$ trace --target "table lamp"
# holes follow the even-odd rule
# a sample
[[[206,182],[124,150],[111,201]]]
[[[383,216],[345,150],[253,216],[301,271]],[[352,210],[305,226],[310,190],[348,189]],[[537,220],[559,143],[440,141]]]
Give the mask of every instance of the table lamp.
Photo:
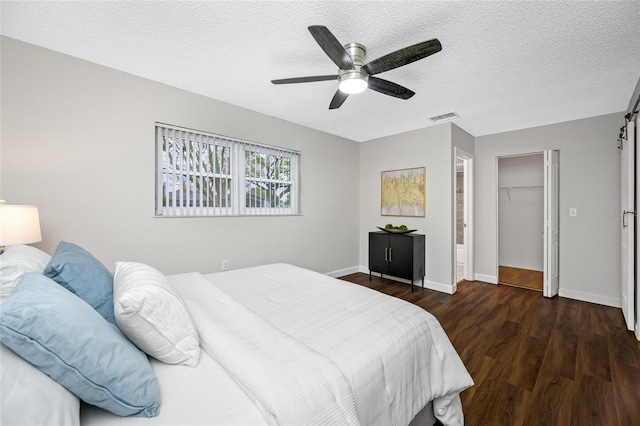
[[[0,255],[4,252],[5,246],[16,244],[28,244],[42,241],[38,210],[36,206],[28,205],[7,205],[4,200],[0,200]]]

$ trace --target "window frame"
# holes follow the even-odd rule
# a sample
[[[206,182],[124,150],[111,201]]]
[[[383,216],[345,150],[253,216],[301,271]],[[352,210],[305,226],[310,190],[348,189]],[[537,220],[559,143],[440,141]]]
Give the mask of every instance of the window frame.
[[[155,122],[155,217],[195,217],[282,216],[301,215],[301,196],[300,171],[301,153],[295,150],[256,143],[183,127]],[[271,156],[290,159],[289,180],[268,179],[261,176],[247,176],[246,152],[253,152],[267,158]],[[289,186],[289,205],[272,207],[246,205],[250,193],[247,189],[247,182],[251,180],[265,182],[269,184]],[[203,206],[203,179],[224,180],[229,202],[224,206],[216,204],[215,199],[222,194],[215,191],[215,183],[213,189],[214,205]],[[225,163],[228,171],[216,170],[216,165],[203,160],[203,149],[210,155],[210,146],[216,147],[216,155],[218,147],[228,148],[229,162]],[[164,131],[169,131],[174,138],[179,138],[186,145],[173,144],[175,161],[165,162],[165,147],[167,143]],[[178,190],[170,191],[164,182],[173,182],[174,189],[179,185],[183,188],[198,186],[199,177],[200,191],[194,189],[180,191],[177,205],[164,206],[166,199],[173,200]],[[185,171],[183,163],[186,159],[191,163]],[[165,164],[169,164],[173,167],[165,170]],[[177,183],[177,175],[184,184]],[[179,149],[187,153],[180,155]],[[202,170],[206,166],[210,166],[209,170]],[[200,152],[200,159],[196,160],[199,155],[195,152]],[[217,188],[222,190],[220,183]],[[189,176],[195,177],[189,181]]]

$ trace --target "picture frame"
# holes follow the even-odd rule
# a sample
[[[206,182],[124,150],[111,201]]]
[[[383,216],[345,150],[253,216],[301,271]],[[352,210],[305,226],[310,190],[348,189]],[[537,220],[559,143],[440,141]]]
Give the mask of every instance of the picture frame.
[[[426,217],[426,167],[416,167],[404,169],[384,171],[381,172],[381,216]]]

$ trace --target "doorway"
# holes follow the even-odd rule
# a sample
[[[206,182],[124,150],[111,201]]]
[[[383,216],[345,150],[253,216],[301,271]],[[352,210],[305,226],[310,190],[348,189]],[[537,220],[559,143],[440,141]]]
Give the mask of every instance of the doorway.
[[[498,207],[498,262],[497,269],[498,283],[532,289],[541,292],[546,297],[552,297],[558,294],[558,229],[558,197],[559,155],[558,151],[544,151],[544,152],[497,158]]]
[[[474,281],[473,204],[473,156],[470,154],[456,147],[455,152],[454,185],[454,263],[453,277],[456,284],[464,280],[469,281]]]
[[[544,166],[542,153],[498,158],[498,213],[499,217],[498,283],[528,288],[539,291],[543,290],[543,214]]]

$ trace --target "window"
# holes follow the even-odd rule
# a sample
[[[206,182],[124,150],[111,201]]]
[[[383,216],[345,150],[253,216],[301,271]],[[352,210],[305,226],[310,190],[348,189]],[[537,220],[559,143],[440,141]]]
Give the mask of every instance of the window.
[[[183,128],[156,123],[156,216],[235,216],[268,215],[292,215],[300,213],[299,194],[300,190],[299,179],[300,154],[294,151],[259,145]]]

